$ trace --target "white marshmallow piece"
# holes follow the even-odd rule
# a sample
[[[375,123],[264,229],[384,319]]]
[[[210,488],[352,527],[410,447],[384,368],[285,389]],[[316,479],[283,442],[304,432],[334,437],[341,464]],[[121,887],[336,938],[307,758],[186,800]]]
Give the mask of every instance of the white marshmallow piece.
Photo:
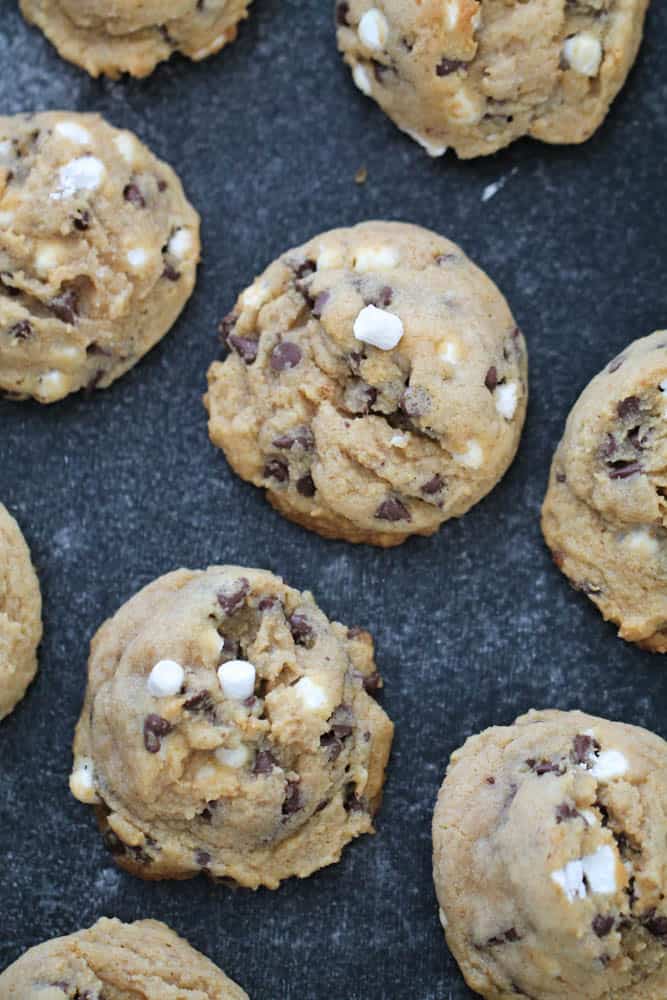
[[[394,447],[403,448],[408,445],[408,437],[404,435],[400,434],[396,434],[391,437],[390,442],[390,446]]]
[[[40,375],[36,393],[39,399],[57,400],[68,394],[70,384],[64,373],[55,369]]]
[[[584,882],[584,871],[581,859],[567,863],[564,868],[551,873],[551,878],[562,890],[565,894],[569,902],[572,903],[577,899],[583,899],[586,895],[586,888]]]
[[[168,247],[168,252],[173,256],[180,260],[184,259],[187,256],[193,245],[193,240],[191,232],[185,228],[181,228],[176,231],[169,240]]]
[[[616,892],[617,885],[616,880],[616,857],[610,845],[603,845],[593,854],[585,856],[582,860],[583,872],[591,892],[595,894],[612,894]]]
[[[356,271],[361,272],[365,272],[379,270],[389,270],[395,268],[398,264],[400,260],[400,256],[398,252],[394,247],[388,246],[381,247],[368,247],[360,249],[356,255],[354,266]]]
[[[624,775],[627,771],[629,767],[629,762],[621,751],[609,750],[600,753],[595,759],[595,763],[590,772],[593,777],[601,781],[608,781]]]
[[[357,63],[354,67],[352,74],[354,82],[358,89],[367,96],[370,96],[372,92],[372,82],[369,74],[365,67],[361,63]]]
[[[367,48],[373,51],[380,51],[384,48],[387,41],[389,30],[389,26],[387,21],[383,14],[376,8],[372,8],[361,17],[358,29],[358,37],[362,44]]]
[[[440,357],[443,362],[453,365],[457,364],[460,359],[460,355],[458,347],[456,344],[450,341],[443,341],[440,345]]]
[[[483,451],[481,447],[477,441],[471,440],[467,445],[465,453],[453,453],[452,456],[456,462],[469,468],[478,469],[482,466],[484,458]]]
[[[60,200],[72,197],[78,192],[97,190],[103,182],[106,172],[104,164],[98,159],[91,155],[85,155],[69,162],[59,169],[59,188],[50,195],[53,200]]]
[[[220,748],[215,751],[215,755],[218,761],[226,766],[233,768],[241,768],[246,764],[249,758],[249,754],[247,748],[242,745],[235,748]]]
[[[515,414],[518,404],[518,384],[515,382],[499,384],[496,388],[495,393],[495,404],[497,412],[508,421],[511,421]]]
[[[133,270],[138,271],[143,270],[147,264],[149,255],[145,249],[140,247],[136,247],[128,251],[127,256],[128,263]]]
[[[130,165],[134,162],[137,145],[136,141],[130,133],[126,132],[121,132],[113,138],[118,151],[124,160]]]
[[[256,671],[254,666],[246,660],[231,660],[219,667],[217,672],[220,685],[225,697],[232,700],[243,701],[253,695],[256,679]]]
[[[562,52],[565,60],[575,72],[592,78],[597,76],[601,65],[603,53],[601,43],[595,35],[589,32],[582,32],[567,39],[564,43]]]
[[[91,135],[86,129],[76,122],[70,121],[64,121],[58,123],[55,127],[54,131],[60,136],[75,144],[82,145],[86,145],[91,144]]]
[[[318,270],[327,269],[339,268],[343,266],[345,262],[345,256],[343,250],[337,246],[324,246],[320,246],[316,263]]]
[[[303,677],[293,686],[306,708],[310,710],[315,710],[320,708],[327,704],[327,697],[325,692],[320,685],[317,684],[307,677]]]
[[[94,804],[100,801],[95,789],[95,779],[93,762],[88,758],[81,758],[75,761],[75,766],[70,776],[69,783],[70,790],[76,799],[87,804]]]
[[[147,687],[151,695],[157,698],[171,697],[179,693],[182,687],[185,675],[183,667],[176,661],[166,659],[156,663],[147,679]]]
[[[438,158],[444,155],[448,149],[447,145],[443,145],[435,143],[419,133],[409,129],[402,129],[407,135],[424,148],[428,155],[434,158]]]
[[[372,305],[368,305],[361,310],[354,323],[354,337],[358,340],[386,351],[391,350],[397,346],[403,336],[404,332],[402,321],[394,314],[378,308]]]
[[[624,537],[624,543],[628,548],[642,558],[649,558],[656,555],[659,551],[660,547],[658,542],[651,532],[645,528],[639,527],[628,532]]]

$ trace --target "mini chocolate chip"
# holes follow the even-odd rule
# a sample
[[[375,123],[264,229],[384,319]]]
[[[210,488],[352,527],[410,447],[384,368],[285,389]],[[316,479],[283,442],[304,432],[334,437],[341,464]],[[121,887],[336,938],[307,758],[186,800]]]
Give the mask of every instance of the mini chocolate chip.
[[[264,466],[263,475],[265,478],[274,479],[282,483],[289,481],[289,470],[286,463],[279,459],[269,459]]]
[[[487,389],[491,392],[495,390],[498,384],[498,375],[496,366],[491,366],[488,370],[485,379],[485,385]]]
[[[19,340],[25,340],[34,334],[34,329],[31,323],[27,320],[22,320],[10,327],[8,331],[9,336]]]
[[[296,644],[305,645],[314,637],[314,630],[304,614],[300,612],[295,612],[288,620],[292,636]]]
[[[612,467],[609,473],[609,478],[613,480],[629,478],[641,472],[642,468],[640,463],[636,461],[619,461],[610,463]]]
[[[487,784],[491,785],[495,785],[495,778],[492,776],[488,776],[485,780]]]
[[[297,812],[303,807],[300,794],[299,781],[288,780],[286,784],[285,796],[282,807],[282,812],[284,816],[289,816]]]
[[[294,268],[293,268],[295,275],[298,279],[302,279],[312,274],[318,269],[315,261],[311,259],[305,259],[301,264]]]
[[[315,442],[314,436],[310,428],[306,426],[299,426],[274,439],[272,443],[274,447],[281,449],[290,449],[296,445],[307,451],[313,450]]]
[[[167,189],[168,185],[166,181],[162,179],[158,179],[158,190],[160,193],[164,193]]]
[[[350,707],[343,704],[337,708],[329,719],[329,723],[334,734],[338,739],[343,740],[351,735],[354,730],[354,716]]]
[[[364,801],[356,793],[356,787],[354,783],[350,783],[346,786],[343,804],[346,811],[353,812],[364,811]]]
[[[78,311],[79,305],[77,293],[72,289],[66,289],[48,303],[49,307],[56,317],[66,324],[71,325],[75,324],[79,315]]]
[[[431,404],[430,396],[426,390],[417,386],[415,387],[409,386],[404,391],[399,402],[400,407],[406,415],[412,418],[418,418],[423,416],[430,410]]]
[[[561,484],[566,482],[566,478],[567,478],[565,473],[561,471],[558,471],[555,477],[557,482]]]
[[[436,67],[436,74],[440,77],[444,77],[453,73],[462,67],[466,65],[463,61],[457,60],[451,60],[443,57]]]
[[[270,364],[271,368],[275,371],[283,371],[298,366],[302,358],[302,352],[298,345],[289,341],[284,341],[276,346],[271,353]]]
[[[600,750],[600,744],[591,736],[587,734],[577,734],[574,739],[573,746],[572,757],[575,763],[580,764],[587,764],[591,755],[595,751]]]
[[[383,286],[375,298],[374,303],[378,308],[386,308],[392,303],[394,294],[393,289],[388,286]]]
[[[371,674],[363,676],[362,683],[365,691],[370,694],[375,695],[382,687],[382,679],[380,673],[374,670]]]
[[[215,707],[209,690],[203,689],[191,696],[183,702],[183,708],[193,713],[200,712],[209,712]]]
[[[114,856],[123,855],[126,851],[126,845],[116,834],[113,830],[107,829],[103,835],[103,843],[106,849]]]
[[[267,750],[263,750],[257,752],[253,766],[253,774],[258,775],[266,775],[271,773],[274,767],[278,766],[273,754]]]
[[[307,474],[297,480],[296,485],[298,493],[306,498],[311,498],[315,496],[316,492],[315,484],[310,474]]]
[[[624,355],[620,355],[612,360],[607,367],[607,372],[612,373],[616,372],[622,365],[625,359]]]
[[[336,5],[336,21],[339,26],[346,26],[349,24],[348,17],[350,9],[349,3],[347,0],[343,0]]]
[[[640,451],[643,449],[642,441],[640,436],[641,434],[641,427],[636,427],[628,431],[627,438],[635,450]]]
[[[212,811],[207,807],[205,807],[198,816],[203,822],[210,823],[212,820]]]
[[[630,395],[617,404],[617,410],[618,416],[622,419],[637,415],[640,409],[640,401],[638,397]]]
[[[150,714],[145,718],[143,730],[144,744],[147,751],[151,753],[158,753],[161,747],[161,738],[169,733],[172,729],[172,725],[164,718],[156,714]]]
[[[576,808],[565,802],[556,807],[556,822],[559,824],[565,821],[579,817],[579,813]]]
[[[91,218],[89,211],[81,208],[72,219],[72,223],[77,230],[81,232],[89,230]]]
[[[221,341],[224,343],[235,328],[238,321],[238,316],[234,311],[230,311],[220,322],[218,326]]]
[[[421,487],[421,492],[426,495],[430,496],[439,493],[443,488],[445,484],[443,478],[438,474],[436,474]]]
[[[136,184],[132,183],[126,185],[123,191],[123,195],[124,199],[135,207],[142,209],[146,207],[146,201],[139,188]]]
[[[250,591],[250,582],[245,578],[240,578],[231,584],[226,585],[216,595],[218,603],[222,609],[227,615],[231,615],[241,607]]]
[[[271,610],[276,607],[279,602],[277,598],[270,596],[261,599],[258,604],[258,609],[261,611],[266,611]]]
[[[613,928],[615,920],[613,916],[604,916],[599,914],[594,917],[592,924],[592,928],[595,934],[600,938],[607,936]]]
[[[166,279],[170,281],[175,282],[179,280],[182,274],[174,268],[170,263],[166,263],[163,270],[162,276]]]
[[[258,340],[253,339],[230,333],[227,337],[227,345],[239,355],[246,365],[250,365],[256,360],[258,352]]]
[[[375,518],[392,522],[397,522],[403,520],[410,522],[412,520],[411,515],[407,507],[396,497],[389,497],[378,506],[375,514]]]
[[[600,453],[602,457],[608,459],[617,451],[617,444],[613,435],[607,432],[605,440],[600,449]]]
[[[360,367],[362,362],[365,358],[363,354],[356,352],[351,352],[348,356],[348,363],[353,374],[358,375],[360,374]]]
[[[538,760],[531,758],[526,760],[526,765],[539,776],[549,773],[563,773],[560,765],[546,759]]]
[[[312,315],[316,318],[320,319],[324,309],[330,298],[330,291],[323,291],[317,295],[312,308]]]
[[[654,936],[663,940],[664,943],[667,943],[667,916],[656,915],[656,911],[654,907],[642,916],[642,922],[648,931]]]
[[[195,853],[195,861],[198,866],[203,869],[207,869],[212,859],[210,854],[203,850],[197,850]]]
[[[343,743],[332,731],[324,734],[320,737],[320,746],[328,751],[328,758],[331,763],[338,759],[343,749]]]

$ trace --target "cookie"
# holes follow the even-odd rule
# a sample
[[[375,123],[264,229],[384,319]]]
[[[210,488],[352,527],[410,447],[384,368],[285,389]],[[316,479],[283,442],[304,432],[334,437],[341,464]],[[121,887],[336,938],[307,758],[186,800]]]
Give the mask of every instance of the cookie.
[[[42,634],[40,587],[26,542],[18,525],[0,502],[0,720],[9,714],[23,697],[37,670],[37,650]]]
[[[573,584],[595,603],[604,617],[618,625],[620,637],[656,652],[667,652],[667,384],[667,330],[635,341],[590,382],[572,409],[564,433],[553,460],[549,484],[542,511],[542,529],[556,564]]]
[[[358,89],[376,100],[394,122],[435,157],[443,155],[450,146],[464,159],[491,154],[526,134],[547,143],[581,143],[598,129],[633,65],[640,43],[648,0],[476,0],[339,0],[336,6],[338,44]]]
[[[94,78],[102,74],[117,79],[124,71],[135,77],[147,77],[161,61],[168,60],[174,52],[179,52],[196,62],[216,53],[236,38],[238,23],[246,17],[251,0],[144,0],[115,0],[111,6],[107,0],[20,0],[20,7],[26,19],[41,29],[63,58],[83,68]]]
[[[470,738],[453,756],[438,798],[433,821],[434,879],[448,944],[471,989],[492,1000],[526,997],[535,1000],[662,1000],[667,994],[667,742],[642,728],[596,718],[579,712],[532,711],[508,727],[494,727]]]
[[[159,578],[126,603],[98,632],[92,643],[87,692],[75,739],[71,790],[79,800],[94,805],[106,844],[121,867],[145,879],[189,878],[201,873],[252,888],[262,885],[275,888],[289,876],[305,877],[340,858],[342,848],[353,838],[373,831],[372,818],[379,807],[393,726],[371,695],[381,686],[369,633],[327,620],[309,593],[299,593],[268,572],[229,566],[194,572],[183,569]]]
[[[213,363],[208,374],[209,435],[241,477],[266,489],[269,501],[286,517],[325,536],[386,546],[397,545],[413,534],[432,535],[446,519],[460,516],[489,492],[506,471],[516,452],[526,411],[527,365],[524,340],[501,293],[455,244],[425,229],[400,223],[372,222],[323,234],[278,258],[241,296],[220,329],[231,352],[223,363]]]
[[[217,967],[164,924],[153,920],[141,920],[127,925],[116,919],[103,918],[92,927],[64,937],[56,938],[32,948],[0,975],[0,997],[4,1000],[102,1000],[103,996],[117,1000],[248,1000],[247,994],[227,977]]]
[[[43,403],[54,402],[81,388],[105,388],[131,367],[170,330],[193,290],[199,253],[199,217],[186,199],[180,181],[170,167],[157,159],[132,133],[113,128],[96,115],[56,112],[0,118],[0,392],[16,400],[31,397]]]

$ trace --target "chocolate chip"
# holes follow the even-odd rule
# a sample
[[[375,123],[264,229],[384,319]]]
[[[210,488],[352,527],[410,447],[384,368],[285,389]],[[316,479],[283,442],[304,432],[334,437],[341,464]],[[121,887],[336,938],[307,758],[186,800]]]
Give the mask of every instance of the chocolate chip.
[[[364,811],[365,807],[364,801],[356,793],[356,787],[353,782],[346,786],[343,804],[347,812],[355,812]]]
[[[350,23],[348,21],[349,9],[350,11],[349,3],[344,0],[336,5],[336,21],[339,26],[346,26]]]
[[[183,708],[193,713],[204,712],[209,712],[215,707],[209,690],[203,689],[191,696],[183,702]]]
[[[512,943],[522,940],[515,927],[512,927],[503,933],[492,938],[487,941],[487,946],[497,946],[506,943]]]
[[[346,705],[340,705],[334,712],[330,718],[329,723],[334,734],[338,739],[343,740],[351,735],[354,730],[354,716],[351,708]]]
[[[443,57],[436,67],[436,75],[440,77],[444,77],[453,73],[462,67],[466,65],[463,61],[457,60],[451,60]]]
[[[619,461],[610,463],[612,467],[609,473],[609,478],[613,480],[629,478],[641,472],[642,468],[640,463],[636,461]]]
[[[299,781],[288,780],[286,784],[285,796],[282,807],[282,815],[289,816],[299,811],[303,806],[300,793]]]
[[[167,190],[168,186],[168,185],[166,181],[162,179],[158,179],[158,192],[163,193]]]
[[[203,869],[207,869],[212,859],[210,854],[203,850],[197,850],[195,853],[195,861],[198,866]]]
[[[76,215],[73,216],[72,221],[73,224],[76,229],[81,232],[89,230],[91,218],[89,211],[84,209],[82,209],[77,211]]]
[[[567,478],[565,473],[561,471],[558,471],[555,477],[557,482],[561,484],[566,482],[566,478]]]
[[[156,714],[150,714],[145,718],[143,730],[144,744],[147,751],[151,753],[158,753],[161,747],[161,738],[169,733],[172,729],[172,725],[164,718]]]
[[[430,410],[431,404],[431,400],[427,391],[420,387],[410,387],[406,388],[401,397],[399,404],[400,407],[406,415],[412,418],[418,418],[423,416]]]
[[[297,480],[296,485],[298,493],[306,498],[311,498],[315,496],[316,492],[315,484],[310,474],[307,474]]]
[[[610,916],[604,916],[599,914],[594,917],[592,924],[592,928],[595,934],[600,938],[607,936],[610,933],[614,926],[614,917]]]
[[[486,777],[485,782],[490,785],[495,785],[495,779],[493,776],[490,776]]]
[[[621,419],[625,419],[629,417],[636,416],[640,410],[640,401],[638,397],[634,396],[629,396],[618,403],[617,408],[618,415]]]
[[[277,606],[279,602],[277,598],[270,596],[268,596],[261,599],[258,604],[258,609],[263,612],[266,611],[271,610]]]
[[[654,907],[642,916],[642,922],[648,931],[654,936],[660,939],[667,945],[667,916],[656,915],[656,911]]]
[[[166,279],[170,281],[175,282],[179,280],[182,274],[174,268],[170,263],[166,263],[163,270],[162,276]]]
[[[375,518],[392,522],[397,522],[403,520],[410,522],[412,520],[410,512],[404,504],[396,497],[389,497],[378,506],[375,514]]]
[[[436,474],[421,487],[421,492],[426,495],[429,496],[439,493],[443,488],[445,484],[443,478],[438,474]]]
[[[272,440],[273,446],[280,449],[290,449],[297,445],[307,451],[312,451],[315,443],[314,436],[310,428],[306,426],[299,426]]]
[[[330,291],[323,291],[317,295],[312,308],[312,315],[316,318],[320,319],[324,309],[330,298]]]
[[[617,444],[613,435],[607,432],[605,440],[600,449],[601,456],[606,459],[610,458],[617,451]]]
[[[264,477],[268,479],[274,479],[281,483],[289,481],[289,470],[286,463],[279,459],[270,459],[265,464],[263,472]]]
[[[258,340],[253,339],[230,333],[227,337],[227,345],[239,355],[246,365],[250,365],[256,360],[258,352]]]
[[[276,346],[271,353],[270,364],[271,368],[275,371],[282,371],[296,367],[300,362],[302,358],[302,352],[298,345],[289,341],[284,341]]]
[[[392,288],[388,286],[384,286],[369,304],[373,304],[380,308],[387,308],[393,301],[394,292]]]
[[[216,595],[218,603],[222,609],[227,615],[231,615],[241,607],[250,591],[250,582],[245,578],[240,578],[231,584],[226,584]]]
[[[498,384],[498,375],[496,366],[491,366],[488,370],[485,379],[485,385],[487,389],[491,392],[495,390]]]
[[[314,630],[304,614],[300,612],[295,612],[288,620],[292,636],[296,644],[307,645],[314,636]]]
[[[531,758],[526,760],[527,766],[539,776],[549,773],[563,773],[562,769],[560,765],[546,759],[538,760]]]
[[[328,751],[328,758],[331,763],[338,759],[343,749],[343,743],[332,731],[324,734],[320,737],[320,746]]]
[[[126,851],[126,846],[115,833],[112,829],[106,829],[103,835],[103,843],[106,849],[114,856],[118,856],[124,854]]]
[[[311,259],[306,259],[300,264],[293,268],[296,279],[302,279],[314,273],[317,268],[316,262]]]
[[[77,293],[72,289],[68,289],[52,299],[48,304],[52,312],[63,322],[69,325],[75,325],[79,314],[78,311],[79,305]]]
[[[146,202],[138,186],[131,182],[130,184],[126,185],[123,191],[123,195],[124,199],[135,207],[142,209],[146,207]]]
[[[607,372],[612,373],[616,372],[622,365],[625,359],[624,355],[620,355],[612,360],[607,367]]]
[[[360,367],[362,362],[365,358],[363,354],[356,352],[351,352],[348,356],[348,363],[353,374],[358,375],[360,374]]]
[[[362,682],[365,691],[372,695],[376,694],[382,687],[382,679],[380,674],[377,670],[368,675],[364,675]]]
[[[257,751],[252,770],[254,775],[266,775],[271,773],[274,767],[278,766],[273,754],[267,750]]]
[[[580,764],[590,764],[589,759],[593,752],[600,750],[600,744],[591,736],[587,734],[579,734],[574,737],[573,746],[572,757],[575,763]]]
[[[627,438],[635,450],[639,451],[643,450],[643,443],[641,437],[641,427],[636,427],[628,431]]]
[[[459,259],[457,254],[451,253],[444,253],[437,255],[434,259],[435,263],[439,266],[443,266],[454,262]]]
[[[575,819],[580,815],[576,808],[565,802],[556,807],[556,822],[559,824],[568,820]]]
[[[220,322],[218,326],[221,342],[226,343],[229,336],[235,328],[238,321],[238,316],[234,311],[230,311]]]
[[[8,331],[9,336],[19,340],[26,340],[34,334],[34,329],[31,323],[27,320],[22,320],[10,327]]]

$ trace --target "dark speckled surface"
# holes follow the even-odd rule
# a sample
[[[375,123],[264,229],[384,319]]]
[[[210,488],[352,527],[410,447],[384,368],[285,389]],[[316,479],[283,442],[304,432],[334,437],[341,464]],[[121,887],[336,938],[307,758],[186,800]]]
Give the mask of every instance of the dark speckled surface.
[[[551,457],[569,408],[589,378],[630,340],[667,324],[664,269],[667,229],[664,225],[667,95],[662,54],[667,40],[667,6],[654,2],[639,63],[601,132],[584,147],[554,148],[525,141],[484,162],[431,161],[354,89],[336,54],[329,0],[259,0],[236,45],[199,66],[176,58],[146,81],[97,82],[61,60],[41,36],[22,21],[13,0],[0,0],[0,107],[4,113],[49,108],[100,110],[112,123],[133,129],[177,169],[203,218],[204,262],[195,296],[175,329],[143,362],[108,391],[50,407],[0,402],[0,497],[19,519],[34,553],[44,592],[46,629],[39,677],[20,708],[0,726],[0,969],[33,944],[91,923],[101,915],[161,917],[222,966],[256,1000],[462,1000],[469,995],[442,940],[430,877],[430,817],[449,754],[473,731],[512,719],[530,706],[576,707],[647,726],[667,737],[667,674],[662,660],[621,643],[585,598],[573,592],[553,566],[541,542],[537,517]],[[387,685],[383,700],[398,729],[378,834],[349,847],[340,864],[274,893],[233,891],[204,882],[145,884],[117,871],[102,848],[91,814],[67,794],[71,736],[82,698],[88,641],[97,626],[142,584],[169,569],[224,561],[268,567],[299,588],[311,588],[329,616],[371,628]],[[254,489],[237,480],[208,442],[201,398],[207,365],[217,353],[216,322],[231,307],[238,291],[278,253],[324,229],[370,217],[398,218],[429,225],[458,242],[503,288],[528,339],[533,399],[519,456],[500,487],[464,519],[391,552],[327,542],[282,520]],[[485,203],[483,189],[504,177],[508,182]],[[362,164],[369,170],[364,187],[352,180]]]

